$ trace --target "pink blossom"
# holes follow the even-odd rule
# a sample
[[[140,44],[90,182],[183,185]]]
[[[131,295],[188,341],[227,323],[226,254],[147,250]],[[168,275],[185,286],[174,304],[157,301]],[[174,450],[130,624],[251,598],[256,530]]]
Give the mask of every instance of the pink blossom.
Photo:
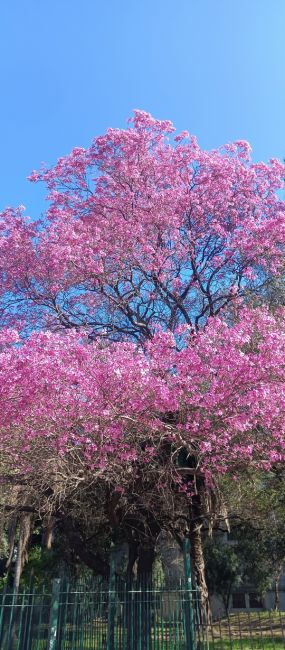
[[[52,167],[31,173],[31,181],[42,181],[47,185],[49,206],[43,218],[33,223],[23,213],[22,207],[3,211],[0,221],[0,292],[1,310],[0,367],[1,447],[13,454],[18,468],[27,472],[38,461],[37,471],[44,471],[44,459],[74,453],[75,448],[88,467],[119,489],[124,489],[124,477],[138,462],[151,463],[164,440],[194,453],[207,481],[216,473],[237,472],[241,465],[268,468],[275,462],[285,462],[285,348],[284,309],[272,316],[266,309],[248,309],[242,299],[262,288],[264,281],[284,271],[285,209],[279,190],[284,184],[284,166],[281,162],[251,163],[249,145],[241,140],[212,151],[204,151],[186,131],[173,138],[174,128],[170,121],[154,119],[150,114],[136,110],[126,129],[109,129],[86,149],[76,147]]]

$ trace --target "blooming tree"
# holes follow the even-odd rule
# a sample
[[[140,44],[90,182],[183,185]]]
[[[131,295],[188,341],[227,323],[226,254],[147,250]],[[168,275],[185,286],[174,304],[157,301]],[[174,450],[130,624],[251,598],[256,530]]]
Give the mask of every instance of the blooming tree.
[[[144,340],[151,337],[158,324],[172,332],[179,324],[188,324],[194,331],[205,325],[208,317],[216,315],[236,298],[260,287],[270,274],[278,272],[283,264],[284,220],[284,204],[276,193],[283,185],[284,165],[273,159],[269,165],[250,163],[248,143],[238,142],[211,152],[202,151],[197,144],[186,132],[174,137],[172,123],[155,121],[150,115],[137,110],[128,130],[109,129],[105,136],[96,138],[88,150],[76,148],[52,168],[31,174],[31,181],[44,180],[48,189],[49,207],[43,219],[37,223],[25,221],[20,207],[16,213],[9,209],[2,214],[1,227],[2,305],[8,323],[13,316],[41,327],[56,328],[84,327],[91,336],[99,335],[118,340]]]
[[[241,141],[207,153],[185,132],[175,137],[172,123],[156,121],[149,115],[137,110],[127,130],[109,129],[104,136],[96,138],[88,150],[76,148],[52,168],[33,173],[30,180],[46,182],[49,204],[44,218],[35,223],[25,218],[22,209],[5,211],[1,218],[1,314],[2,324],[0,370],[2,453],[10,452],[18,472],[36,478],[47,473],[47,460],[54,474],[62,460],[78,458],[78,468],[99,483],[103,481],[113,493],[125,498],[134,477],[143,467],[146,475],[157,472],[157,484],[162,488],[167,483],[194,503],[201,484],[212,485],[217,473],[236,472],[248,465],[265,469],[284,460],[285,435],[284,348],[284,311],[271,315],[265,308],[251,309],[246,305],[251,294],[261,293],[271,277],[281,275],[284,263],[285,213],[279,190],[283,187],[284,165],[274,159],[268,164],[251,164],[249,146]],[[183,474],[178,461],[181,449],[191,461]],[[165,463],[165,444],[169,452]]]

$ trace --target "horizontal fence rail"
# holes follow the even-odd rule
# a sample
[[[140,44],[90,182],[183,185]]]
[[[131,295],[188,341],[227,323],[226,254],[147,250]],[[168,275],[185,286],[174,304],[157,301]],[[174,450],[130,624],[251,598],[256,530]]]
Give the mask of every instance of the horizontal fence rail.
[[[30,586],[15,593],[6,587],[0,596],[0,650],[230,650],[277,650],[285,647],[285,612],[251,612],[237,613],[212,621],[204,618],[198,590],[187,587],[182,583],[172,588],[156,585],[149,576],[131,583],[114,575],[109,582],[99,578],[77,581],[59,579],[44,585]]]

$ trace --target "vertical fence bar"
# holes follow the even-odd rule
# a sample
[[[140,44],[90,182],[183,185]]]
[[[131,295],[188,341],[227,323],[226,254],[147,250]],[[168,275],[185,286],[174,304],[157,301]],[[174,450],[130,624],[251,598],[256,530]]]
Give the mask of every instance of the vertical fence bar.
[[[6,645],[3,644],[3,650],[13,650],[13,638],[15,625],[16,615],[17,593],[17,589],[13,588],[12,594],[11,607],[10,615],[9,620],[9,626],[7,632],[7,638],[5,639],[5,643]]]
[[[196,650],[195,634],[194,623],[193,611],[192,594],[192,580],[191,567],[190,550],[191,550],[189,538],[184,538],[183,543],[184,570],[185,578],[185,621],[186,641],[187,649]]]
[[[130,631],[130,650],[135,650],[135,642],[134,644],[135,637],[134,633],[135,623],[135,595],[134,588],[135,590],[135,585],[133,581],[131,581],[130,592],[130,615],[129,619]]]
[[[273,650],[275,650],[275,645],[274,634],[272,624],[272,614],[270,611],[268,616],[269,620],[269,623],[271,635],[272,641],[272,646]]]
[[[18,627],[18,631],[17,650],[21,647],[22,633],[22,627],[23,615],[25,603],[25,589],[21,595],[21,605],[19,604],[20,613],[19,618]],[[19,603],[20,601],[20,593],[19,595]]]
[[[47,650],[57,650],[57,635],[58,625],[59,607],[60,585],[60,579],[54,579],[52,587],[52,595],[50,615],[49,628],[48,639]]]
[[[58,645],[61,650],[63,650],[65,643],[65,633],[67,625],[67,621],[68,597],[70,583],[65,577],[61,583],[61,589],[59,603],[58,631],[57,635]]]
[[[142,615],[142,610],[145,616],[146,615],[145,608],[144,598],[143,585],[143,575],[141,575],[136,588],[137,593],[136,594],[136,610],[137,614],[136,625],[137,632],[136,633],[136,646],[137,650],[142,650],[142,626],[143,622]]]
[[[72,613],[72,622],[71,635],[71,639],[72,647],[75,646],[76,642],[77,619],[77,586],[75,582],[72,586],[72,591],[71,593],[73,594],[72,599],[72,604],[73,608]]]
[[[5,622],[5,618],[6,610],[8,610],[6,602],[6,597],[9,602],[8,586],[9,585],[5,584],[4,589],[1,596],[1,600],[0,621],[0,648],[3,648],[2,644],[4,633]]]
[[[35,600],[36,593],[32,586],[31,582],[30,580],[29,592],[30,592],[28,596],[27,603],[28,618],[27,633],[27,643],[25,646],[25,650],[31,650],[32,646],[33,622],[33,616],[34,612]]]
[[[285,642],[284,631],[283,622],[280,610],[279,611],[279,620],[281,632],[283,643],[285,647]]]
[[[23,643],[23,645],[28,647],[29,641],[27,632],[29,619],[29,595],[30,589],[28,589],[27,594],[27,602],[26,599],[26,590],[24,587],[21,595],[22,599],[20,611],[19,630],[19,635],[20,643]]]
[[[110,570],[109,584],[108,597],[108,611],[107,634],[107,650],[115,650],[115,625],[116,603],[116,585],[115,566],[114,555],[111,553]]]
[[[44,605],[44,601],[45,585],[42,585],[42,587],[41,592],[39,588],[38,597],[39,617],[38,616],[37,627],[36,646],[36,650],[38,650],[39,647],[40,649],[40,642],[42,630],[42,618]]]

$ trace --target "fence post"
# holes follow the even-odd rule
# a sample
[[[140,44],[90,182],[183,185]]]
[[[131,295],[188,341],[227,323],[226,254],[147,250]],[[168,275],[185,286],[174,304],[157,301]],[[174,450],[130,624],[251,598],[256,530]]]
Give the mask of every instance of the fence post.
[[[0,646],[1,648],[2,636],[2,624],[4,628],[4,624],[5,606],[6,593],[7,591],[7,584],[5,584],[3,591],[1,595],[1,599],[0,618]]]
[[[191,558],[190,553],[191,547],[189,538],[184,538],[183,543],[184,570],[185,578],[185,619],[186,641],[186,645],[187,649],[192,650],[196,650],[195,630],[194,626],[192,590]]]
[[[115,589],[116,585],[115,566],[115,560],[114,555],[111,551],[110,566],[109,586],[108,597],[108,613],[107,636],[107,650],[114,650],[115,646],[115,625],[116,603],[116,596]]]
[[[56,646],[57,644],[57,632],[58,628],[59,608],[60,582],[61,583],[60,579],[54,579],[52,585],[52,595],[50,615],[49,626],[48,641],[47,650],[57,650]]]

